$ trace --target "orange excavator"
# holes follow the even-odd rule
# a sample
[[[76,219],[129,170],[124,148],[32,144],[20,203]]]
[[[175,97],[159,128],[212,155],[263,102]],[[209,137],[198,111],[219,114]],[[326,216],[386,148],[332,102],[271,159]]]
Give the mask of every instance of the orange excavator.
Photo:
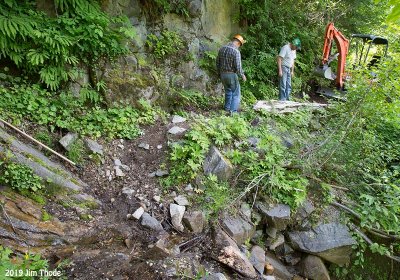
[[[333,23],[329,23],[326,28],[325,35],[322,60],[321,64],[314,70],[317,74],[325,78],[335,81],[335,86],[338,91],[344,91],[344,82],[346,74],[345,73],[346,59],[348,54],[349,48],[349,40],[339,31],[335,27]],[[320,87],[316,92],[327,96],[333,96],[334,92],[328,88],[322,88]],[[338,59],[336,75],[332,70],[329,64],[337,58]],[[334,41],[336,43],[336,47],[338,52],[332,55],[331,53]]]
[[[347,79],[347,75],[345,71],[346,67],[346,61],[349,51],[350,41],[339,31],[335,27],[333,23],[329,23],[326,28],[325,35],[322,60],[320,65],[316,67],[315,72],[322,77],[332,80],[335,84],[336,92],[329,88],[321,87],[318,88],[317,93],[330,97],[341,99],[345,99],[344,95],[345,91],[345,80]],[[381,58],[387,56],[388,44],[388,40],[379,36],[364,34],[352,34],[352,40],[357,44],[355,45],[356,51],[354,67],[358,67],[364,65],[370,67],[380,62]],[[331,62],[337,59],[337,68],[335,73],[330,66]],[[335,42],[337,51],[334,55],[332,52],[333,42]],[[383,50],[379,50],[374,46],[384,46]],[[366,63],[368,59],[372,58],[367,65]]]

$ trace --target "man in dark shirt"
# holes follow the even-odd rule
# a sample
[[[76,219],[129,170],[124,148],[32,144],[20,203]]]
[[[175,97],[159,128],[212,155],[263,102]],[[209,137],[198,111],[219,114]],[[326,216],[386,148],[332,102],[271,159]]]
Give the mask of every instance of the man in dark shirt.
[[[245,42],[245,41],[241,35],[235,35],[232,41],[223,47],[219,50],[218,55],[216,62],[217,70],[225,89],[225,100],[224,109],[232,114],[237,112],[239,107],[240,101],[240,86],[238,78],[239,74],[244,81],[246,81],[246,77],[243,71],[241,61],[241,55],[239,49]]]

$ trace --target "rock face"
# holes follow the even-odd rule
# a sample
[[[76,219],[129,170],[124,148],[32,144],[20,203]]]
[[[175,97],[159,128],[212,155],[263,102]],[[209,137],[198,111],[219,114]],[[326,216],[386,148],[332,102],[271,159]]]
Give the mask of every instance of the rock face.
[[[290,242],[291,242],[295,249],[318,256],[330,262],[340,265],[344,265],[350,261],[350,255],[352,251],[351,246],[356,243],[349,233],[348,229],[345,225],[337,223],[331,223],[327,224],[321,224],[312,230],[308,231],[291,232],[288,234]]]
[[[212,146],[209,151],[206,157],[204,162],[203,167],[204,172],[206,175],[213,174],[217,176],[219,180],[228,180],[231,176],[233,172],[233,167],[231,163],[226,159],[224,157],[220,152],[215,146]]]
[[[269,225],[277,229],[278,230],[285,230],[290,221],[290,212],[291,214],[290,207],[287,205],[282,204],[272,205],[268,205],[268,206],[261,203],[257,203],[257,207],[265,216],[267,220]]]
[[[256,270],[263,276],[265,264],[265,252],[262,248],[258,246],[254,246],[251,250],[250,262],[251,262]]]
[[[239,217],[234,218],[232,217],[227,217],[222,220],[222,225],[223,227],[230,236],[233,240],[234,239],[237,244],[243,244],[247,239],[251,239],[255,233],[255,227],[245,220],[243,218]]]
[[[330,280],[330,277],[328,271],[323,262],[319,257],[315,256],[309,255],[302,261],[300,267],[302,275],[309,279],[314,280]]]

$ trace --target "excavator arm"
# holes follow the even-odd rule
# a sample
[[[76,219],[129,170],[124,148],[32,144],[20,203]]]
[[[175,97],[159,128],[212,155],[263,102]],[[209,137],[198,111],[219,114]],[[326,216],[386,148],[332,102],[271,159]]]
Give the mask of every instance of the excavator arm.
[[[349,40],[339,31],[335,28],[333,23],[329,23],[326,28],[325,35],[323,51],[322,64],[320,67],[319,73],[326,77],[329,76],[325,73],[331,71],[329,64],[331,61],[331,51],[333,42],[335,42],[338,50],[338,64],[336,74],[334,77],[337,89],[343,89],[344,84],[345,72],[346,58],[348,53],[349,45]]]

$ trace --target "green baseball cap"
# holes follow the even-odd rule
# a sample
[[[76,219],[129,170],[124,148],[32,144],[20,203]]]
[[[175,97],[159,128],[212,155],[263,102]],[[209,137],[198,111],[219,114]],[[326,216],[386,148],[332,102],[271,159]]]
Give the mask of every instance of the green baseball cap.
[[[297,49],[300,50],[301,50],[301,42],[299,38],[294,38],[292,42],[293,45],[296,46]]]

